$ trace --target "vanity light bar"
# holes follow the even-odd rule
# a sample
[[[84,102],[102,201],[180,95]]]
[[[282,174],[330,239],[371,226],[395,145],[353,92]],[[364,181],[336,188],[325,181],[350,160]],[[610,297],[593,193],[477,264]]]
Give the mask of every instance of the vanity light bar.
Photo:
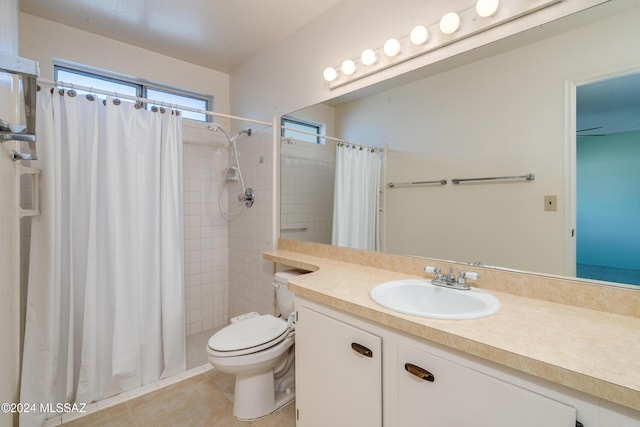
[[[560,2],[563,0],[478,0],[476,5],[457,13],[451,12],[444,15],[441,20],[427,27],[417,26],[412,33],[401,39],[389,39],[384,46],[377,49],[365,49],[360,57],[353,59],[346,59],[341,66],[324,68],[324,78],[328,83],[330,89],[335,89],[355,80],[362,78],[461,40],[535,12]]]

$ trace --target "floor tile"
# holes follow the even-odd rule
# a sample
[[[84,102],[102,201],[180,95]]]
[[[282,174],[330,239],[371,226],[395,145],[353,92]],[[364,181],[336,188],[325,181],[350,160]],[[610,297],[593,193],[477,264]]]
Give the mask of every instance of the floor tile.
[[[289,404],[266,417],[253,421],[256,427],[296,427],[295,416],[295,402],[288,403]]]
[[[253,421],[241,421],[233,418],[233,398],[234,376],[220,373],[214,370],[210,370],[135,398],[63,424],[67,427],[94,427],[101,426],[130,427],[151,426],[155,427],[172,426],[203,427],[207,426],[222,427],[295,427],[295,402],[267,416]]]
[[[125,402],[90,414],[85,416],[63,424],[61,425],[68,427],[88,427],[109,426],[136,427],[136,425]]]

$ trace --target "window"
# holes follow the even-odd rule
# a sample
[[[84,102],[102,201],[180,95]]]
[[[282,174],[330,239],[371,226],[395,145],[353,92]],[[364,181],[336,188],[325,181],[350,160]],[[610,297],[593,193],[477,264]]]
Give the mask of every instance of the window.
[[[212,97],[206,95],[146,82],[137,79],[121,78],[112,73],[89,71],[80,68],[56,64],[54,68],[55,80],[59,81],[135,97],[147,98],[163,103],[167,106],[177,105],[202,110],[210,110],[212,102]],[[205,122],[210,121],[209,116],[203,113],[192,112],[177,108],[184,118]],[[150,109],[155,105],[147,103],[146,108]],[[78,93],[88,93],[81,91],[76,89]],[[96,94],[99,98],[103,96]]]
[[[283,116],[281,120],[281,125],[287,128],[286,129],[282,129],[281,136],[287,138],[291,138],[302,141],[318,144],[324,144],[325,139],[317,135],[323,134],[324,125],[306,119],[296,118],[289,116]],[[310,133],[314,135],[309,135]]]

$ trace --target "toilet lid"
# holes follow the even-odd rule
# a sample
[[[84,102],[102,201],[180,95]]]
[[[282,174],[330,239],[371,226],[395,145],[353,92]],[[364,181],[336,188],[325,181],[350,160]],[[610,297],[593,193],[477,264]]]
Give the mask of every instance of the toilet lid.
[[[264,315],[257,317],[243,320],[225,327],[216,333],[209,339],[208,344],[209,348],[218,351],[236,351],[258,346],[276,339],[280,337],[287,331],[288,327],[287,322],[271,315]]]

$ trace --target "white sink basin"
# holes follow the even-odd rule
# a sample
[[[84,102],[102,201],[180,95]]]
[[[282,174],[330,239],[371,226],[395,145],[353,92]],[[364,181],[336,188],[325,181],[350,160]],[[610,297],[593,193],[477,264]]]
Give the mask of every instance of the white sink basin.
[[[436,319],[474,319],[488,316],[497,312],[500,308],[500,303],[496,298],[489,294],[476,288],[469,290],[456,290],[433,285],[430,280],[408,279],[386,282],[378,285],[371,290],[370,296],[375,302],[384,307],[401,313]]]

